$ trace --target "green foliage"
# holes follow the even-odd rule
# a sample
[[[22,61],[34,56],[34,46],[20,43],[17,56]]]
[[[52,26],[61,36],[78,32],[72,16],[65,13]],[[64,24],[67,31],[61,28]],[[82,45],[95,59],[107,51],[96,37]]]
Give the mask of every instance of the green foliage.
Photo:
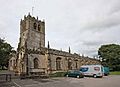
[[[11,51],[12,53],[12,49],[11,45],[6,42],[4,42],[6,41],[0,38],[0,68],[4,69],[4,67],[8,67],[8,62]]]
[[[50,77],[64,77],[67,72],[58,72],[50,74]]]
[[[110,72],[110,75],[120,75],[120,71],[113,71],[115,72]]]
[[[99,57],[102,58],[102,64],[105,66],[109,66],[111,70],[118,71],[120,70],[120,45],[113,44],[109,44],[107,45],[103,45],[99,48],[98,53]]]

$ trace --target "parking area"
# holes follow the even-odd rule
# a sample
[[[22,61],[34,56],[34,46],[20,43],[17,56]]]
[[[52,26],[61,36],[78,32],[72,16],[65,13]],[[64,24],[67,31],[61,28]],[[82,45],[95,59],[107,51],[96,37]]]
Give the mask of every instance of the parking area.
[[[14,79],[10,82],[4,83],[0,83],[0,87],[120,87],[120,76],[112,75],[110,76],[109,76],[101,78],[91,78],[87,77],[78,79],[76,78],[63,77],[46,79],[26,79],[22,80],[18,79]]]

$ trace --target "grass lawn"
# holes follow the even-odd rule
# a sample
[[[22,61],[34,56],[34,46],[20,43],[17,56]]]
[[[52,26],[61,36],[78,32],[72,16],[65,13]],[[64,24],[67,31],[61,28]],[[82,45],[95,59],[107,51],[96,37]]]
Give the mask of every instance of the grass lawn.
[[[115,72],[110,72],[110,75],[120,75],[120,71],[113,71]]]

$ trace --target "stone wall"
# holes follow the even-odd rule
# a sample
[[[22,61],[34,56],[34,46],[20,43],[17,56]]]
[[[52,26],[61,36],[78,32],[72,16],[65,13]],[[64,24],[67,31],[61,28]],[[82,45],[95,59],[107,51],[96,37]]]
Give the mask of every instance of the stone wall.
[[[48,59],[52,61],[50,61],[51,65],[50,63],[51,66],[49,66],[52,71],[67,71],[73,69],[77,69],[81,68],[79,67],[83,65],[96,64],[100,64],[100,61],[92,58],[81,56],[77,54],[72,54],[67,52],[54,49],[48,49],[48,54],[47,52],[48,56]],[[56,69],[57,65],[56,67],[56,59],[59,58],[60,58],[60,65],[61,69],[59,70]],[[73,68],[69,69],[69,64],[68,64],[70,60],[71,64],[71,67]]]

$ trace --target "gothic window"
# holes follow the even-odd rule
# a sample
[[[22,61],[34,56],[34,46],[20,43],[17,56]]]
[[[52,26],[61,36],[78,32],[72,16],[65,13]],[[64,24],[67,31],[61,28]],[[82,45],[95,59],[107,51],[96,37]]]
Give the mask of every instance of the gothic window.
[[[16,63],[14,59],[13,61],[14,67]]]
[[[78,66],[77,64],[77,61],[75,62],[76,64],[76,70]]]
[[[48,70],[51,70],[51,61],[52,60],[48,59]]]
[[[37,25],[36,27],[36,23],[34,23],[34,29],[36,29]]]
[[[38,27],[38,31],[40,31],[41,27],[39,23]]]
[[[61,58],[59,57],[57,58],[56,59],[56,70],[61,70]]]
[[[68,60],[68,69],[71,70],[72,70],[72,61],[70,60]]]
[[[37,69],[38,69],[39,64],[38,63],[38,58],[35,58],[34,61],[34,68]]]
[[[22,64],[21,64],[22,68],[21,67],[21,71],[22,73],[24,69],[24,65]]]

